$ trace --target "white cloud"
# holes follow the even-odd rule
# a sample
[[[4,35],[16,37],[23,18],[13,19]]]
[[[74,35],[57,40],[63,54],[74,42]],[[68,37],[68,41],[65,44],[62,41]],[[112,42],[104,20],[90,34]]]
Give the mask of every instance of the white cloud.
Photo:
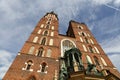
[[[101,35],[101,39],[100,37],[101,41],[101,45],[105,51],[107,53],[120,52],[120,44],[119,46],[120,42],[120,35],[119,31],[120,31],[119,25],[120,25],[119,23],[120,19],[119,20],[120,14],[119,12],[115,13],[113,14],[115,15],[111,15],[106,17],[102,19],[97,22],[96,21],[97,27],[96,25],[98,33],[96,34]],[[103,38],[104,36],[104,40]]]
[[[1,60],[0,65],[0,78],[1,80],[10,66],[13,60],[15,55],[12,55],[14,54],[7,51],[3,50],[0,50],[0,62]]]
[[[99,7],[103,5],[108,4],[113,7],[119,7],[120,5],[120,0],[63,0],[65,1],[57,0],[49,0],[51,1],[43,0],[34,0],[36,1],[31,0],[27,1],[23,0],[0,0],[0,37],[1,35],[0,44],[0,48],[2,48],[10,50],[14,52],[18,52],[18,51],[21,47],[38,21],[40,17],[41,17],[47,12],[54,11],[58,14],[59,20],[61,26],[60,27],[61,33],[66,31],[63,29],[67,27],[68,27],[68,21],[75,18],[76,17],[80,16],[84,18],[84,20],[83,21],[87,23],[88,22],[91,20],[95,20],[97,19],[99,15],[96,15],[94,11],[98,11],[99,13]],[[114,26],[114,27],[109,26],[111,24],[115,25],[116,24],[118,25],[120,20],[119,18],[119,14],[114,15],[114,13],[112,17],[110,17],[104,18],[97,23],[99,24],[92,23],[95,24],[98,28],[96,29],[99,29],[105,33],[112,33],[116,32],[119,28],[118,26]],[[118,36],[114,38],[108,39],[102,43],[102,45],[106,52],[119,52],[120,48],[120,47],[118,44],[120,40],[120,37]],[[4,61],[9,64],[10,63],[8,59],[12,57],[9,52],[1,51],[0,52],[5,54],[3,55],[0,54],[0,56],[2,59]],[[0,68],[1,71],[3,69],[2,73],[3,72],[5,72],[3,68],[8,68],[8,66],[10,65],[2,64],[6,66]],[[19,47],[19,49],[16,49],[16,47]],[[6,60],[2,58],[4,58],[5,56]],[[81,19],[82,18],[78,19],[81,20]],[[91,28],[93,27],[92,25]],[[108,23],[109,25],[107,25]],[[100,33],[99,35],[101,35]],[[62,31],[63,30],[65,31]],[[115,42],[117,43],[114,43]]]
[[[115,31],[120,29],[119,27],[119,23],[120,19],[117,17],[120,17],[120,13],[114,13],[114,15],[106,17],[101,20],[99,20],[98,27],[100,27],[101,30],[105,31],[105,33],[111,33],[115,32]],[[103,23],[105,24],[102,24]]]
[[[28,25],[20,24],[22,25],[17,25],[10,27],[12,26],[8,27],[4,26],[6,27],[0,27],[0,37],[1,35],[0,44],[0,48],[3,49],[7,49],[13,52],[17,53],[20,49],[25,41],[26,41],[30,33],[33,29],[32,25]],[[16,26],[18,27],[15,27]]]
[[[120,6],[120,0],[114,0],[114,4],[117,8],[118,7]]]
[[[23,13],[21,12],[19,7],[20,7],[19,3],[20,5],[20,1],[18,0],[19,1],[13,0],[14,1],[6,0],[1,0],[0,3],[0,10],[1,8],[0,13],[2,16],[1,16],[3,20],[2,20],[3,22],[5,18],[5,22],[12,20],[15,21],[13,20],[19,19],[25,17]],[[16,6],[17,4],[17,8]]]
[[[120,54],[112,54],[114,55],[109,55],[110,60],[111,60],[114,65],[119,71],[120,73]]]
[[[41,17],[47,12],[52,11],[50,10],[55,10],[55,11],[58,15],[60,19],[60,23],[62,21],[63,23],[61,24],[67,24],[69,20],[71,20],[73,15],[77,15],[80,8],[82,9],[82,4],[80,5],[81,7],[79,7],[78,3],[83,2],[83,1],[76,0],[76,1],[61,1],[52,0],[50,1],[38,1],[40,0],[34,1],[30,1],[28,2],[19,0],[15,1],[17,0],[10,1],[12,0],[1,0],[0,3],[0,13],[1,17],[0,22],[0,37],[1,35],[0,43],[0,47],[4,48],[7,47],[11,46],[11,44],[15,44],[14,42],[18,42],[16,44],[21,43],[17,40],[19,39],[20,40],[23,39],[22,41],[23,43],[23,40],[25,41],[23,38],[23,35],[27,35],[28,37],[28,32],[30,32],[34,26],[35,26],[39,19],[38,15],[41,15]],[[34,20],[35,17],[36,22],[31,20]],[[61,26],[61,28],[65,27],[66,26]],[[19,35],[19,38],[15,38],[18,37]]]
[[[110,3],[114,0],[92,0],[92,3],[96,5],[101,5],[109,3]]]
[[[120,5],[120,0],[89,0],[95,5],[104,5],[109,4],[114,7],[115,5],[115,7],[119,7]]]
[[[105,6],[120,12],[120,7],[119,9],[120,5],[120,0],[93,0],[91,1],[93,5],[98,6],[104,5]]]
[[[115,37],[110,38],[112,39],[107,39],[101,43],[102,46],[106,53],[109,53],[120,52],[120,35],[119,35]]]

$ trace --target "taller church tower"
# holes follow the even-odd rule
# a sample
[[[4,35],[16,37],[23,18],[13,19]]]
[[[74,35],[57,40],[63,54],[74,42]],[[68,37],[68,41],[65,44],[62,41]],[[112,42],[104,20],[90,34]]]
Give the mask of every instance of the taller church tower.
[[[56,14],[52,12],[51,13],[47,13],[38,23],[28,39],[25,43],[20,52],[19,52],[11,66],[3,79],[4,80],[37,80],[56,80],[58,78],[59,68],[59,63],[58,58],[60,54],[59,52],[58,41],[59,41],[58,36],[58,18]]]
[[[57,15],[53,12],[49,12],[51,13],[48,13],[40,20],[28,39],[25,43],[21,50],[18,54],[7,72],[3,78],[3,80],[119,80],[120,78],[120,74],[111,62],[98,43],[88,28],[86,24],[73,21],[69,21],[69,26],[66,35],[59,34],[58,31],[58,25],[59,27],[58,19]]]

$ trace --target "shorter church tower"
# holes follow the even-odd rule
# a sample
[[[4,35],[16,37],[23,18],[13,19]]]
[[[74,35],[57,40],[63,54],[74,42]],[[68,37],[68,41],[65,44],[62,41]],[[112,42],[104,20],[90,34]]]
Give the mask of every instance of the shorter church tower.
[[[3,80],[120,80],[120,74],[116,68],[114,66],[103,50],[94,37],[90,31],[85,23],[81,23],[71,20],[69,23],[68,29],[66,33],[66,35],[60,34],[59,35],[58,28],[59,24],[57,15],[53,12],[50,12],[45,15],[38,23],[28,39],[25,43],[13,62],[9,69],[3,78]]]

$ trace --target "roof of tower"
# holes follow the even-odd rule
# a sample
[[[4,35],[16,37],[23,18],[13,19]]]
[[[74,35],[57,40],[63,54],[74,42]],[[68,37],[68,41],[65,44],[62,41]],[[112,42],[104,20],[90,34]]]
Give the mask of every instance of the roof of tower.
[[[58,20],[59,20],[58,17],[58,15],[53,11],[46,13],[45,17],[47,14],[51,14],[55,15]]]
[[[80,24],[82,24],[87,25],[83,22],[79,22],[72,20],[70,20],[69,23],[74,22]]]

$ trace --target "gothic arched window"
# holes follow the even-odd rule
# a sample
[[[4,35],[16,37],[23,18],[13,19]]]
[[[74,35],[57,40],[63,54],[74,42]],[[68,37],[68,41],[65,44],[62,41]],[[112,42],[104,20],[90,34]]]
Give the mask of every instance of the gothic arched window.
[[[65,40],[67,39],[61,41],[61,55],[63,58],[65,51],[72,49],[70,48],[75,48],[76,46],[74,42],[70,40]]]
[[[85,43],[89,43],[88,39],[86,37],[85,39]]]
[[[43,28],[44,26],[44,24],[41,24],[40,28]]]
[[[82,32],[82,35],[85,36],[85,34],[86,33]]]
[[[40,48],[39,49],[37,56],[40,56],[40,58],[43,54],[44,49],[42,47]]]
[[[97,47],[94,46],[95,49],[97,53],[100,53]]]
[[[79,25],[78,28],[80,29],[84,29],[82,28],[84,27]]]
[[[48,35],[48,31],[44,31],[43,35],[46,36]]]
[[[41,45],[45,45],[46,41],[46,40],[45,36],[41,41]]]
[[[101,56],[102,63],[106,66],[107,66],[107,64],[103,58]]]
[[[33,42],[36,43],[38,39],[38,36],[36,36],[35,38],[34,36]]]
[[[82,45],[85,52],[87,52],[87,49],[85,45]]]
[[[88,63],[92,64],[92,60],[91,60],[90,56],[86,55],[88,56],[86,56],[87,62]]]
[[[47,65],[44,61],[41,65],[41,72],[45,72],[45,70]]]
[[[37,33],[40,34],[41,33],[41,29],[39,29]]]
[[[49,18],[48,21],[51,21],[52,19],[53,18]]]
[[[47,54],[46,56],[49,57],[51,57],[52,50],[50,49],[48,49]]]
[[[80,41],[83,42],[82,36],[81,38],[80,36]]]
[[[99,62],[98,58],[95,56],[94,55],[94,60],[96,65],[100,65]]]
[[[53,39],[50,39],[49,44],[49,45],[53,45]]]
[[[35,47],[33,46],[31,47],[30,48],[28,54],[33,54]]]
[[[91,38],[90,40],[93,45],[94,43],[92,39]]]
[[[91,53],[95,53],[95,51],[93,47],[92,46],[88,46],[88,48]]]
[[[54,32],[51,32],[51,36],[54,36]]]
[[[54,30],[54,26],[52,26],[52,30]]]
[[[50,21],[48,21],[47,24],[50,24]]]
[[[30,70],[31,67],[33,63],[32,60],[28,60],[30,61],[27,61],[26,70]]]

